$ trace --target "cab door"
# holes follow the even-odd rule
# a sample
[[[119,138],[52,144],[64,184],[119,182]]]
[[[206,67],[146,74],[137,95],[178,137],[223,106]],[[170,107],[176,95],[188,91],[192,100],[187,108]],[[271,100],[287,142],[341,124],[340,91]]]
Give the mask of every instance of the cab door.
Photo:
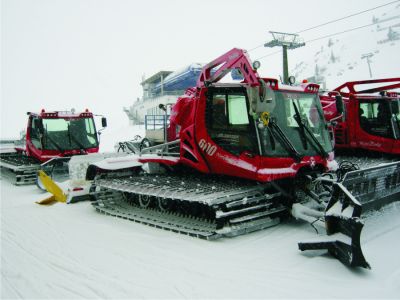
[[[26,151],[28,155],[28,156],[32,156],[40,160],[43,152],[43,143],[42,138],[43,134],[42,130],[42,126],[41,124],[42,120],[36,116],[31,115],[29,118],[28,123],[28,127],[26,139]]]
[[[242,87],[217,87],[209,89],[206,106],[206,121],[207,137],[203,141],[199,141],[200,148],[205,150],[205,156],[212,173],[255,179],[260,161],[259,148],[254,121],[248,114],[249,110],[246,89]]]

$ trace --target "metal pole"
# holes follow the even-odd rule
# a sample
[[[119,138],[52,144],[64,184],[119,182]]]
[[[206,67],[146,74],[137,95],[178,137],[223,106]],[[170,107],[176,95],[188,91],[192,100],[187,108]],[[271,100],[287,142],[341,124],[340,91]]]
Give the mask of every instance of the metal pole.
[[[370,78],[372,78],[372,73],[370,63],[371,63],[369,55],[367,58],[367,62],[369,70]]]
[[[164,142],[167,143],[167,105],[166,107],[164,117]]]
[[[282,45],[283,52],[282,50],[283,56],[283,78],[284,84],[288,84],[288,79],[289,75],[288,68],[288,60],[287,49],[287,45]]]
[[[164,92],[164,85],[163,87],[164,83],[164,79],[162,73],[161,76],[161,96],[163,96]]]
[[[368,54],[363,54],[361,57],[361,59],[367,58],[366,59],[368,66],[370,77],[371,79],[372,77],[371,62],[370,58],[375,54],[372,53],[366,53]]]
[[[302,40],[300,40],[297,34],[270,31],[273,37],[273,40],[264,44],[265,47],[270,47],[281,46],[283,54],[283,83],[288,84],[289,79],[288,62],[288,58],[287,49],[295,49],[306,45]]]

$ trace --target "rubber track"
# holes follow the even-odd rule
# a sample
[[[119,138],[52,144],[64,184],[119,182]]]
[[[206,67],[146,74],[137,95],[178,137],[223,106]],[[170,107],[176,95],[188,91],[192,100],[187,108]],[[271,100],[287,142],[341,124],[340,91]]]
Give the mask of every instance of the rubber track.
[[[106,192],[101,195],[97,195],[98,199],[97,201],[93,201],[92,204],[98,212],[109,215],[121,218],[174,232],[208,240],[212,240],[221,237],[221,235],[216,233],[216,224],[212,222],[207,221],[197,218],[190,218],[177,213],[165,212],[154,209],[145,209],[128,204],[119,192]]]

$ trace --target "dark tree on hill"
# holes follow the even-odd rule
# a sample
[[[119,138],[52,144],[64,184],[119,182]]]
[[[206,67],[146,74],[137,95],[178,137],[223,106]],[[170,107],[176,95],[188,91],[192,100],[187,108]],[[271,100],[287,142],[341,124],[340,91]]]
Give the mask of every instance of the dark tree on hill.
[[[315,76],[318,76],[320,72],[318,64],[316,64],[315,67]]]
[[[334,54],[333,51],[331,51],[330,62],[335,63],[337,59]]]
[[[392,27],[389,27],[388,34],[387,33],[388,38],[390,41],[397,40],[400,38],[400,34],[392,29]]]

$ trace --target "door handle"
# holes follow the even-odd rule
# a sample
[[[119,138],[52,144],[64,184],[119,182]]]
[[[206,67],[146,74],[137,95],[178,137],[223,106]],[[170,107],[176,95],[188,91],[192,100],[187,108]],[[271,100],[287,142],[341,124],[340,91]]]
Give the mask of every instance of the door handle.
[[[250,158],[254,158],[255,155],[253,153],[246,151],[243,152],[243,153],[246,157]]]

